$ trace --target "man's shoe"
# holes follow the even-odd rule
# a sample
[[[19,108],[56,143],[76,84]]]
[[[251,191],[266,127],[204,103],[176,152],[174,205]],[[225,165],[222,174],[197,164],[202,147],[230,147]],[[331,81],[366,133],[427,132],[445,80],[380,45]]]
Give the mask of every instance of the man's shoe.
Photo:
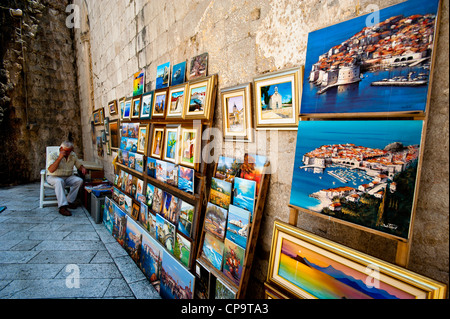
[[[68,207],[71,209],[75,209],[79,207],[79,203],[78,205],[75,201],[75,203],[69,203]]]
[[[71,212],[67,210],[66,206],[61,207],[59,209],[59,213],[64,216],[72,216]]]

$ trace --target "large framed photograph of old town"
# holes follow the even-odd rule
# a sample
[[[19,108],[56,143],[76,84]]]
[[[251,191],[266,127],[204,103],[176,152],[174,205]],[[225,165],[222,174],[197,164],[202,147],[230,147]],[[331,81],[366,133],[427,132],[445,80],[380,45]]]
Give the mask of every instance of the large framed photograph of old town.
[[[290,206],[305,211],[389,237],[393,239],[408,240],[414,213],[419,173],[424,122],[419,120],[372,120],[362,121],[338,120],[336,121],[301,121],[299,125],[290,199]]]
[[[446,299],[446,285],[403,268],[362,253],[305,231],[279,221],[275,221],[273,233],[267,280],[271,286],[275,286],[282,291],[301,299]]]
[[[424,114],[429,98],[438,21],[439,0],[410,0],[381,10],[309,33],[302,94],[301,116],[340,116],[347,117],[353,115],[377,116],[387,113],[392,116],[402,116],[406,114]]]

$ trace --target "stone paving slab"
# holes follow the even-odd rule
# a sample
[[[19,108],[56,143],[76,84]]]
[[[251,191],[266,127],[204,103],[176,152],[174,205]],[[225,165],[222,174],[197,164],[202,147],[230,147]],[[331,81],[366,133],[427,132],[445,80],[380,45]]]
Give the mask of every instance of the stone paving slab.
[[[0,188],[0,205],[8,207],[0,215],[0,299],[92,298],[99,299],[160,299],[159,295],[133,260],[102,224],[96,224],[83,206],[71,211],[73,215],[68,217],[59,214],[56,206],[39,208],[39,182],[15,187]],[[71,287],[78,280],[79,286]]]

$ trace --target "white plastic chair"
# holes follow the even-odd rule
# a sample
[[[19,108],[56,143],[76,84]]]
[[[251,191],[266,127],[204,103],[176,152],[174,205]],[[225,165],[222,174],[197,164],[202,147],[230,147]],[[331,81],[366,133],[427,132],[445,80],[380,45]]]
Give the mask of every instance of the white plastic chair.
[[[46,205],[51,205],[58,204],[54,190],[54,187],[51,185],[46,181],[47,175],[47,162],[49,155],[53,152],[59,152],[59,150],[60,146],[49,146],[47,147],[46,148],[46,161],[45,166],[46,168],[41,170],[40,173],[41,177],[40,188],[40,208],[43,208],[45,204]],[[45,191],[47,187],[53,190],[51,194],[47,194]],[[68,192],[69,187],[66,187],[66,195]]]

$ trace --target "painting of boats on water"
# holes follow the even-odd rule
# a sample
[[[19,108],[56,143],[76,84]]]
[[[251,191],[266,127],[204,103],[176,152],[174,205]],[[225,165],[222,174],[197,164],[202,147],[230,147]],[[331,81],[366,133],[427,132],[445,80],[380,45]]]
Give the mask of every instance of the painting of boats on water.
[[[425,112],[427,103],[435,43],[436,26],[438,19],[439,0],[424,1],[420,0],[411,0],[310,33],[308,39],[308,47],[305,65],[301,110],[301,114],[328,113],[333,114],[348,113]]]
[[[415,198],[423,124],[423,121],[405,120],[403,121],[302,121],[299,126],[290,200],[291,205],[375,230],[398,237],[408,238]]]
[[[231,204],[229,207],[228,217],[227,224],[226,238],[240,246],[245,249],[247,244],[248,237],[250,225],[249,224],[250,216],[250,212],[244,209],[238,207]]]
[[[163,260],[162,264],[161,275],[160,294],[162,298],[167,299],[193,299],[195,276],[192,274],[183,266],[169,253],[165,250],[163,250]]]

